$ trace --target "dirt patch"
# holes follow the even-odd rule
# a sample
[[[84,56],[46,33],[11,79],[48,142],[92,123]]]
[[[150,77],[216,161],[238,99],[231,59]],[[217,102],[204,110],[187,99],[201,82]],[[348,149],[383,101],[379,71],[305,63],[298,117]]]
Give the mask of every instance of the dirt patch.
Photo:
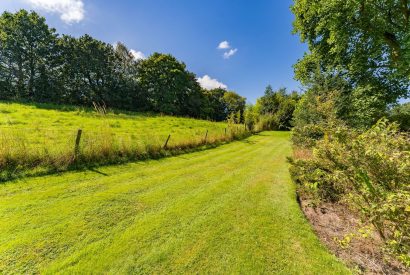
[[[350,267],[357,272],[367,274],[410,274],[410,270],[407,269],[396,260],[389,257],[382,252],[383,242],[379,234],[370,228],[363,225],[357,215],[346,206],[341,204],[322,203],[319,207],[312,207],[308,200],[300,200],[301,207],[305,215],[312,225],[320,239],[334,254],[345,262]]]

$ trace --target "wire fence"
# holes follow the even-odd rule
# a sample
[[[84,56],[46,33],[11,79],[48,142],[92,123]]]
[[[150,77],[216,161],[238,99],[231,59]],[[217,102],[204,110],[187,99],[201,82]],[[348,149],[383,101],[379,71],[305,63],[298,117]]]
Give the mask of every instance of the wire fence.
[[[215,138],[219,138],[240,132],[245,130],[243,125],[232,125],[226,128],[204,129],[199,130],[195,129],[190,130],[186,129],[181,131],[170,129],[166,132],[160,132],[156,131],[150,132],[149,128],[144,132],[134,132],[123,130],[116,130],[105,128],[94,130],[86,129],[82,129],[82,135],[81,140],[84,147],[88,144],[93,143],[100,139],[109,139],[113,142],[122,143],[143,143],[160,144],[165,142],[169,135],[171,136],[169,140],[170,144],[201,138],[205,138],[205,134],[211,140]],[[24,127],[0,126],[0,144],[13,144],[11,145],[21,144],[27,147],[45,147],[53,145],[61,146],[65,144],[73,144],[77,136],[79,128],[67,129],[63,129],[47,127]]]
[[[166,132],[151,131],[147,129],[136,132],[106,128],[94,129],[62,129],[46,127],[0,127],[0,169],[25,169],[24,167],[52,166],[57,168],[66,167],[77,162],[89,163],[110,161],[119,158],[134,158],[156,156],[164,154],[164,151],[192,148],[202,145],[228,141],[244,135],[248,132],[243,125],[230,125],[225,128],[203,129],[170,129]]]

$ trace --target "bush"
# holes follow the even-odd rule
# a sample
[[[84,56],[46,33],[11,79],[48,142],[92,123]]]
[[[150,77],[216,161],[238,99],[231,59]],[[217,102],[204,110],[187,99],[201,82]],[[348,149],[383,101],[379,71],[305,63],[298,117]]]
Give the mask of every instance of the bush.
[[[390,112],[390,120],[398,123],[399,124],[401,129],[405,131],[410,131],[410,102],[409,102],[394,107]]]
[[[389,251],[397,256],[401,261],[410,266],[410,139],[408,134],[399,132],[397,123],[388,123],[386,119],[382,119],[368,131],[360,134],[346,127],[338,127],[332,131],[326,130],[323,140],[317,142],[311,159],[305,160],[291,160],[291,173],[293,178],[299,185],[301,191],[308,192],[315,197],[325,201],[337,201],[344,200],[359,210],[363,217],[375,227],[385,241]]]
[[[294,127],[292,130],[292,141],[294,145],[298,146],[311,148],[315,145],[317,141],[323,139],[325,131],[325,127],[322,125],[309,124],[307,125],[298,127]]]

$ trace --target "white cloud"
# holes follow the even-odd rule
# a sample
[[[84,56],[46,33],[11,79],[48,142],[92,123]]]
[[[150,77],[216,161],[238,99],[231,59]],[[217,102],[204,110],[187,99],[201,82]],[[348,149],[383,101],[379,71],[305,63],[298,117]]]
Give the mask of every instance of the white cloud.
[[[220,49],[230,49],[231,46],[230,45],[228,41],[224,41],[220,42],[220,43],[217,48]]]
[[[229,88],[224,84],[215,79],[213,79],[209,76],[208,75],[204,75],[201,79],[201,77],[197,79],[201,87],[208,90],[219,88],[225,89]]]
[[[235,55],[238,50],[239,49],[234,48],[236,49],[231,49],[223,54],[224,59],[228,59],[234,55]]]
[[[56,13],[60,15],[61,20],[68,24],[77,23],[83,20],[85,16],[85,13],[83,0],[24,0],[28,3],[35,8],[48,12],[52,13]]]
[[[146,59],[146,56],[140,51],[136,51],[132,49],[131,48],[130,52],[133,56],[135,60],[141,60]]]

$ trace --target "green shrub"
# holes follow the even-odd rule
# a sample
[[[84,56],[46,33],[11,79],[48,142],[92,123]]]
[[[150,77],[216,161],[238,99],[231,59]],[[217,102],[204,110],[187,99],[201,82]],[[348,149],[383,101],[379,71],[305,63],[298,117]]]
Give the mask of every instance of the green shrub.
[[[297,146],[308,147],[308,148],[313,147],[316,143],[318,141],[322,139],[323,139],[325,133],[325,129],[323,125],[309,124],[307,125],[298,127],[294,127],[292,130],[292,140],[293,144]]]
[[[401,129],[405,131],[410,131],[410,102],[408,102],[394,107],[390,112],[390,120],[398,123],[399,124]]]
[[[325,131],[323,140],[318,141],[313,151],[313,158],[306,160],[291,160],[292,165],[291,170],[292,177],[299,185],[301,191],[310,193],[315,197],[325,201],[335,201],[344,200],[359,210],[365,219],[374,225],[386,243],[388,250],[398,256],[401,261],[410,266],[410,139],[408,134],[399,132],[397,123],[388,123],[386,119],[382,119],[368,131],[360,134],[346,127],[340,127]]]

